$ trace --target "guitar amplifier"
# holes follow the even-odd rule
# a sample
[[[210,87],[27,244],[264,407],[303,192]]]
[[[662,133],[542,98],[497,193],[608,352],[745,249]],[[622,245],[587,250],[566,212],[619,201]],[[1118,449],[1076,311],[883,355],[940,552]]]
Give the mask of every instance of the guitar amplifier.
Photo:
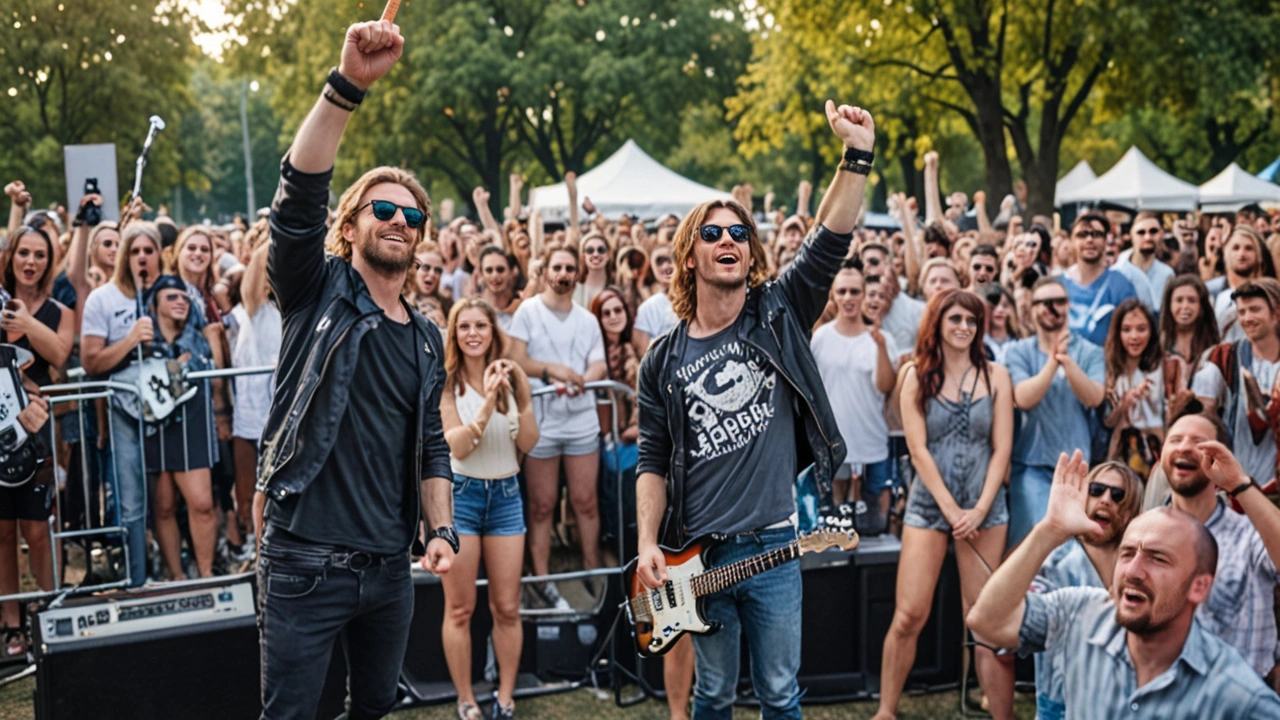
[[[72,599],[58,607],[39,612],[33,622],[33,645],[36,661],[35,717],[39,720],[182,718],[186,720],[252,720],[260,715],[259,649],[252,576],[243,576],[234,583],[225,578],[202,584]],[[335,647],[318,716],[328,718],[340,713],[345,695],[345,665],[340,647]]]

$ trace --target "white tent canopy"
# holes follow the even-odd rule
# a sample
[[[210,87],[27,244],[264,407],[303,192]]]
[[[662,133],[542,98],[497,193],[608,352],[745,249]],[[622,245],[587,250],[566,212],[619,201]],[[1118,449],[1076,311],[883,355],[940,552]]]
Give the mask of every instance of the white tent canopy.
[[[1082,203],[1108,203],[1137,210],[1180,211],[1191,211],[1196,209],[1199,198],[1199,190],[1195,185],[1181,180],[1162,170],[1144,155],[1137,147],[1133,147],[1110,169],[1094,181],[1073,191],[1059,194],[1056,201],[1061,204]]]
[[[667,168],[644,152],[633,140],[628,140],[617,152],[591,170],[581,175],[577,181],[578,199],[589,198],[598,211],[609,218],[616,218],[624,214],[633,215],[645,220],[652,220],[671,212],[681,217],[696,205],[707,200],[730,198],[728,193],[692,181]],[[560,222],[568,220],[568,193],[566,185],[562,183],[535,188],[530,193],[529,205],[539,212],[544,221]]]
[[[1055,189],[1055,207],[1062,204],[1061,198],[1065,195],[1087,185],[1097,179],[1097,175],[1086,160],[1081,160],[1065,175],[1057,183]]]
[[[1280,202],[1280,186],[1249,174],[1233,162],[1219,174],[1200,186],[1200,198],[1202,209],[1208,212],[1234,212],[1249,203]]]

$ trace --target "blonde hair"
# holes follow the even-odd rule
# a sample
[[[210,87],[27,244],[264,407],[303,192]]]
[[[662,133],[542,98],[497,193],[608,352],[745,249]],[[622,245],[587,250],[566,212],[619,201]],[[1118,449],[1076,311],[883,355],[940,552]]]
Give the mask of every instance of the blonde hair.
[[[140,238],[151,241],[157,255],[157,266],[161,265],[161,236],[158,228],[155,223],[143,221],[135,221],[127,225],[121,235],[120,245],[112,279],[113,284],[124,294],[130,298],[135,298],[137,290],[130,267],[130,254],[133,244]]]
[[[209,261],[204,273],[204,277],[195,279],[189,281],[204,295],[208,296],[217,278],[216,265],[214,259],[215,241],[212,229],[204,225],[194,225],[186,228],[179,234],[173,246],[165,252],[165,260],[169,267],[168,272],[186,280],[180,261],[180,255],[184,245],[197,235],[203,236],[207,239],[209,246]]]
[[[477,297],[460,299],[453,307],[448,318],[445,342],[445,367],[447,378],[447,387],[459,396],[466,393],[466,381],[464,375],[464,359],[457,337],[459,317],[462,312],[471,309],[482,311],[491,326],[492,339],[484,357],[484,365],[487,369],[493,362],[506,356],[508,343],[507,337],[500,327],[495,309],[482,299]],[[499,414],[505,414],[509,408],[507,393],[498,393],[495,408]]]
[[[413,196],[418,206],[424,213],[423,224],[410,231],[417,234],[415,245],[424,239],[424,233],[431,220],[431,205],[427,193],[412,172],[397,167],[383,166],[366,172],[342,194],[326,240],[326,250],[350,263],[352,256],[352,244],[343,236],[343,228],[348,224],[354,224],[357,213],[361,208],[360,200],[371,187],[381,184],[397,184],[407,189]]]
[[[749,228],[748,246],[752,264],[747,279],[747,286],[753,288],[767,282],[770,272],[769,259],[750,214],[743,205],[732,199],[719,199],[705,202],[693,208],[682,220],[672,239],[674,272],[668,292],[673,312],[681,319],[692,322],[697,312],[696,270],[687,267],[696,243],[701,242],[700,228],[713,210],[723,208],[733,211],[741,222]]]

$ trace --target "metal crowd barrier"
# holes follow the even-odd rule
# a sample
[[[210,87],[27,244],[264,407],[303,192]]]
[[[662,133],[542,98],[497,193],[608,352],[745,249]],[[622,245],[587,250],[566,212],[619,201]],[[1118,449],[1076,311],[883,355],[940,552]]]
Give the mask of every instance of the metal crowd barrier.
[[[58,418],[62,422],[78,422],[81,486],[87,527],[76,529],[64,529],[63,514],[69,491],[57,479],[59,441],[58,422],[49,422],[49,442],[54,470],[54,511],[48,519],[53,582],[53,589],[0,595],[0,602],[51,600],[54,607],[70,596],[128,587],[129,559],[128,528],[121,522],[107,523],[107,483],[112,483],[109,498],[115,502],[114,516],[119,516],[118,453],[114,452],[113,413],[109,406],[106,413],[106,428],[99,428],[99,438],[105,433],[106,447],[110,452],[112,472],[103,478],[96,464],[91,462],[86,429],[86,413],[96,413],[94,401],[102,399],[110,403],[118,393],[138,395],[138,386],[111,380],[82,380],[44,386],[40,391],[50,404],[50,419],[57,417],[52,407],[62,403],[77,403],[81,407]],[[125,579],[64,587],[62,575],[62,540],[98,537],[119,537],[122,553]],[[606,393],[597,397],[597,405],[610,405],[611,434],[616,443],[620,429],[616,398],[620,393],[634,400],[635,389],[618,382],[603,380],[584,384],[584,390]],[[273,373],[275,366],[249,367],[190,372],[188,379],[202,381],[210,413],[213,409],[210,380]],[[621,568],[598,568],[578,571],[522,577],[523,584],[621,575]],[[622,486],[624,475],[620,469],[614,476],[618,520],[617,557],[624,560],[627,522]],[[522,616],[567,616],[598,613],[606,593],[601,593],[591,610],[544,608],[521,608]],[[140,471],[146,479],[145,423],[139,418]],[[535,389],[531,395],[536,398],[548,398],[558,393],[554,385]],[[165,581],[162,587],[175,588],[208,581],[194,578],[186,581]],[[253,572],[222,576],[228,583],[249,578]],[[144,507],[150,510],[148,481],[143,482]],[[83,371],[76,367],[67,374],[71,378],[83,378]],[[99,497],[96,516],[91,511],[95,491]],[[93,561],[86,551],[86,574],[92,569]],[[210,415],[210,431],[216,433],[215,419]],[[488,585],[488,579],[479,578],[476,586]]]

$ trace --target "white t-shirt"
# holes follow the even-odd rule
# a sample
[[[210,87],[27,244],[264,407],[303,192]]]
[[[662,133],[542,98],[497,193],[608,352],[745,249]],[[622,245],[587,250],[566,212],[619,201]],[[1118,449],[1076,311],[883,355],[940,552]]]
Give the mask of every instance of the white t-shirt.
[[[635,329],[645,332],[652,340],[668,332],[678,324],[679,320],[672,309],[672,304],[666,292],[660,292],[649,297],[638,308],[634,325]]]
[[[546,306],[540,296],[523,301],[513,317],[509,331],[511,337],[527,343],[527,353],[530,358],[541,362],[563,365],[583,375],[591,364],[606,360],[602,335],[595,316],[575,303],[563,318]],[[581,440],[598,434],[600,430],[594,393],[587,393],[575,397],[550,395],[535,397],[533,405],[541,436],[553,440]],[[545,386],[539,378],[529,378],[534,389]]]
[[[243,305],[236,305],[230,312],[238,327],[231,349],[231,360],[233,368],[245,368],[275,365],[279,356],[282,340],[282,316],[271,302],[263,304],[251,319]],[[259,441],[269,413],[273,397],[274,373],[251,375],[234,377],[233,437]]]
[[[881,329],[891,335],[900,352],[914,352],[921,319],[925,310],[925,303],[915,299],[902,292],[897,295],[888,314],[881,319]]]
[[[1136,368],[1132,374],[1116,378],[1115,388],[1118,394],[1122,395],[1139,386],[1147,379],[1151,381],[1148,391],[1144,398],[1130,409],[1128,419],[1131,427],[1144,430],[1155,430],[1162,429],[1164,425],[1164,398],[1163,365],[1158,363],[1154,371],[1148,373]]]
[[[876,388],[875,379],[878,360],[878,349],[869,331],[850,338],[836,331],[833,321],[815,330],[811,340],[811,349],[819,370],[839,429],[847,447],[846,464],[869,464],[883,461],[889,457],[889,432],[883,411],[886,395]],[[898,350],[892,335],[884,332],[887,353],[896,370]]]
[[[107,345],[115,344],[126,337],[136,321],[137,301],[126,296],[114,283],[108,282],[91,292],[85,302],[81,330],[81,336],[104,337]]]
[[[1233,430],[1234,441],[1232,450],[1246,473],[1259,482],[1264,484],[1276,474],[1276,450],[1274,438],[1271,432],[1263,433],[1262,443],[1255,445],[1252,441],[1252,432],[1249,426],[1246,412],[1247,400],[1242,396],[1238,401],[1240,405]],[[1206,361],[1194,377],[1192,389],[1196,396],[1214,399],[1220,406],[1226,401],[1226,389],[1223,376],[1216,365]],[[1263,396],[1268,396],[1276,382],[1280,362],[1271,363],[1255,355],[1248,369],[1254,377]]]

